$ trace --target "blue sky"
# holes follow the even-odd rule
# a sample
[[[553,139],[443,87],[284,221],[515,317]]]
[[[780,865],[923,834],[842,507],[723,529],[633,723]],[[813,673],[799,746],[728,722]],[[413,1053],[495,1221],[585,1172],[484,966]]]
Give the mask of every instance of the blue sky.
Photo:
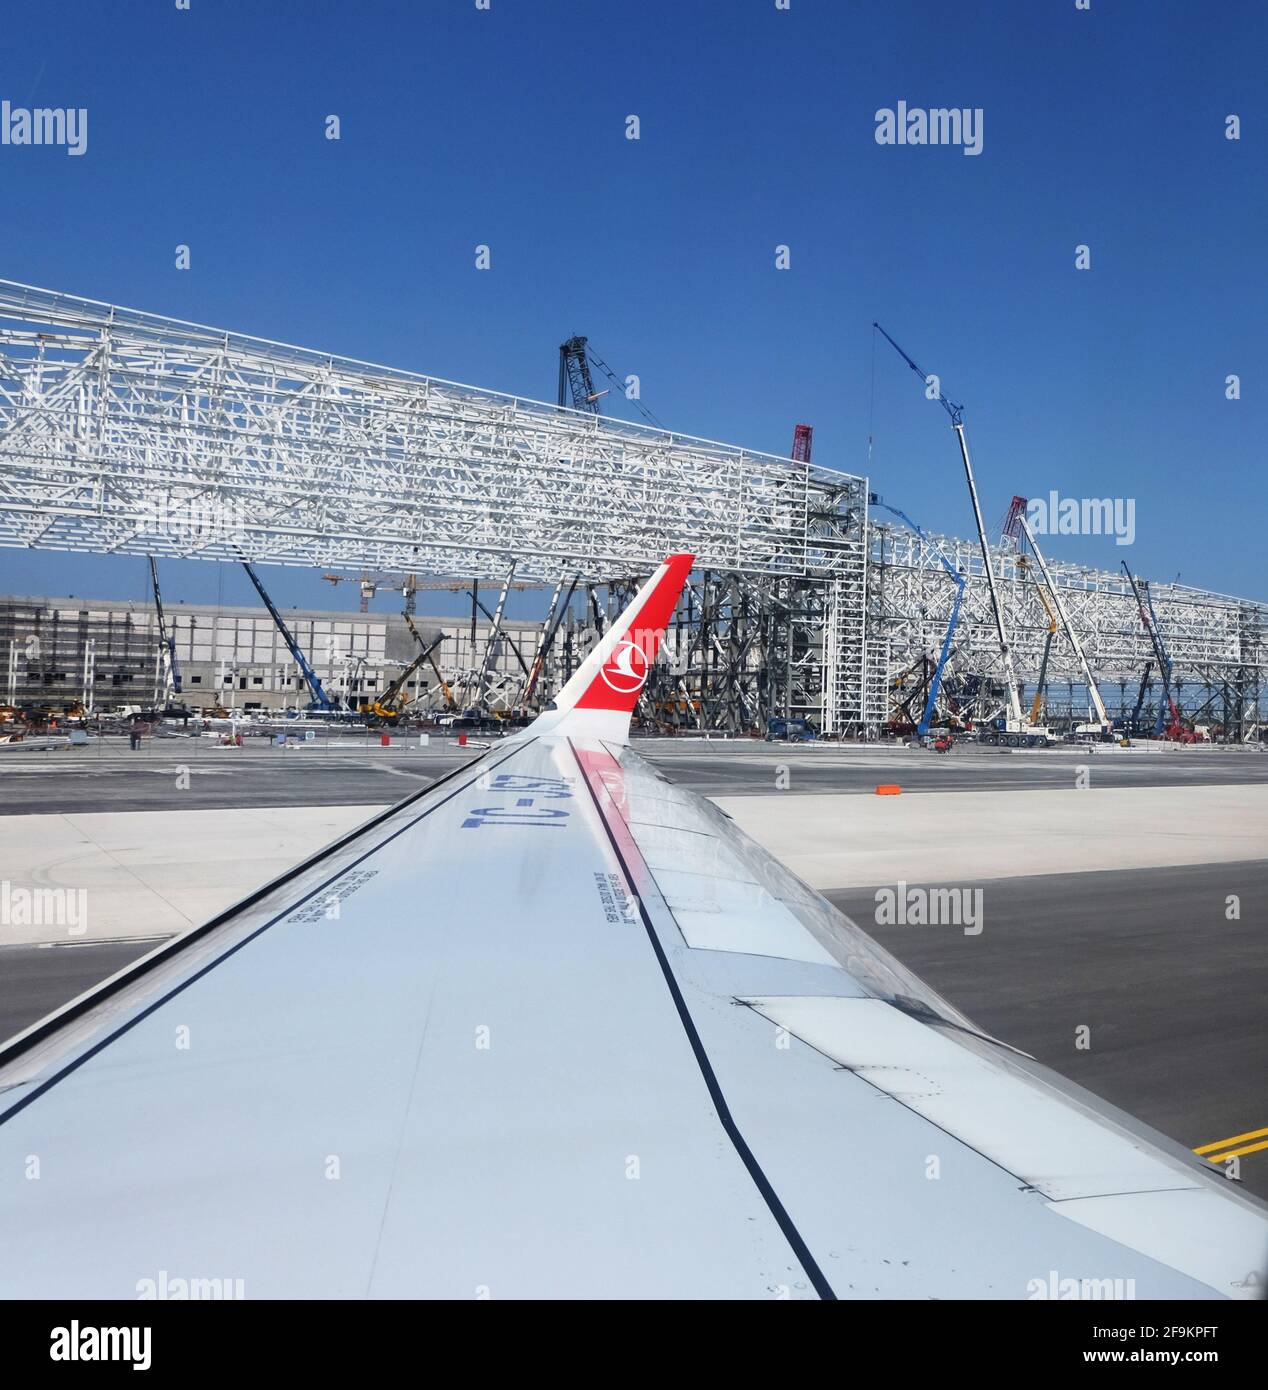
[[[1170,0],[951,2],[775,0],[523,0],[330,3],[325,0],[194,0],[186,13],[169,0],[82,0],[6,12],[0,95],[14,104],[88,107],[88,153],[0,146],[0,276],[530,396],[554,398],[558,342],[580,332],[619,373],[640,373],[646,404],[671,427],[785,454],[797,420],[815,425],[815,462],[872,475],[874,489],[928,527],[968,535],[972,519],[947,420],[887,345],[873,346],[877,318],[964,406],[988,522],[1001,518],[1013,493],[1135,498],[1136,541],[1054,536],[1050,554],[1263,598],[1268,169],[1264,148],[1268,7],[1254,0],[1209,6]],[[0,550],[0,591],[144,596],[144,560]],[[911,106],[983,108],[983,152],[877,145],[873,113],[902,99]],[[245,577],[190,561],[164,566],[171,599],[252,601]],[[355,585],[332,588],[304,571],[266,570],[279,603],[355,607]],[[492,247],[492,270],[473,269],[476,244]],[[341,141],[323,138],[326,114],[341,116]],[[191,245],[192,269],[174,269],[176,244]],[[1241,142],[1223,138],[1228,113],[1241,116]],[[1074,270],[1077,244],[1091,246],[1092,270]],[[1228,374],[1241,375],[1242,400],[1224,399]],[[624,139],[627,114],[640,116],[641,140]],[[791,247],[791,270],[773,268],[779,243]]]

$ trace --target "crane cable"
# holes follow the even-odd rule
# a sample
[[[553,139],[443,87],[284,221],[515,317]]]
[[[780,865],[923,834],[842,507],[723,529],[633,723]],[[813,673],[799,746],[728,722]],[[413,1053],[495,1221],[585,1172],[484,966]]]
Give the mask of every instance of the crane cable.
[[[616,375],[603,359],[587,346],[586,354],[592,365],[604,374],[624,396],[627,390],[626,384],[620,379]],[[630,397],[626,395],[649,423],[661,430],[667,430],[666,426],[648,409],[644,405],[639,397]]]

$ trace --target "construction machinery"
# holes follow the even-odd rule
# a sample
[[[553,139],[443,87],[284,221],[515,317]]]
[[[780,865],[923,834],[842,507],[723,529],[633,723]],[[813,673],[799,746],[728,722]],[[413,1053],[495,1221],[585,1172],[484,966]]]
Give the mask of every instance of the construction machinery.
[[[813,428],[809,424],[799,423],[795,426],[793,443],[790,456],[795,461],[810,464],[812,450]]]
[[[874,321],[873,325],[925,384],[927,398],[935,400],[946,410],[956,437],[970,495],[1005,679],[1007,710],[1002,720],[996,720],[994,728],[982,730],[982,741],[989,743],[1006,743],[1012,746],[1046,744],[1050,738],[1048,729],[1032,727],[1025,718],[1021,706],[1019,685],[979,499],[963,422],[963,407],[944,396],[938,377],[924,373],[879,323]]]
[[[1201,742],[1203,737],[1182,714],[1174,693],[1173,666],[1152,601],[1152,595],[1146,581],[1137,579],[1123,560],[1122,566],[1137,602],[1138,613],[1150,639],[1162,686],[1153,737],[1188,744]],[[1145,683],[1142,679],[1142,699]],[[1141,702],[1138,698],[1137,712]]]
[[[313,699],[308,709],[328,713],[335,711],[335,703],[324,689],[315,671],[269,596],[252,565],[244,559],[240,559],[244,569],[265,605],[304,679]]]
[[[1027,498],[1015,496],[1010,507],[1010,521],[1014,518],[1029,543],[1066,636],[1079,663],[1087,685],[1089,698],[1095,711],[1096,723],[1075,728],[1077,733],[1089,733],[1104,737],[1112,733],[1112,725],[1081,641],[1070,620],[1068,612],[1057,588],[1053,583],[1044,557],[1025,514]],[[1040,595],[1051,618],[1051,608],[1041,588]],[[1045,665],[1049,648],[1045,646]]]
[[[409,663],[402,670],[381,695],[360,705],[359,712],[380,723],[397,724],[411,701],[406,695],[409,680],[425,662],[431,660],[433,652],[443,643],[447,634],[442,632]]]
[[[944,672],[950,653],[955,632],[958,625],[967,585],[965,577],[952,564],[938,544],[925,534],[919,526],[901,510],[883,502],[877,494],[870,494],[868,506],[882,508],[900,519],[934,550],[942,566],[957,587],[948,623],[936,665],[928,685],[926,700],[921,718],[916,727],[916,735],[922,741],[928,734]]]
[[[558,405],[596,414],[600,413],[600,400],[607,390],[597,391],[590,370],[587,349],[587,337],[574,335],[559,346],[559,375],[557,401]]]
[[[447,711],[454,714],[459,709],[451,686],[443,677],[434,655],[436,649],[444,639],[444,634],[435,642],[427,645],[408,611],[402,615],[410,631],[420,646],[422,655],[429,663],[444,697]]]
[[[152,555],[148,557],[161,650],[166,668],[166,685],[173,695],[180,695],[182,691],[182,680],[176,653],[176,644],[174,630],[169,631],[163,607],[156,562]]]

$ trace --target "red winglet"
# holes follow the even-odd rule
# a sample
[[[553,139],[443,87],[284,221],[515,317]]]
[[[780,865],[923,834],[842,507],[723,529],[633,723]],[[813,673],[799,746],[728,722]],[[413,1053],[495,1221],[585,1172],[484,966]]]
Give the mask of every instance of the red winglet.
[[[623,741],[628,732],[628,723],[647,678],[693,563],[694,555],[682,553],[669,556],[642,588],[557,695],[552,707],[537,721],[538,732],[568,732],[585,727],[601,728],[605,736]],[[570,719],[573,710],[614,716],[598,725],[590,718]]]
[[[671,555],[622,615],[606,637],[618,637],[593,678],[576,700],[575,707],[632,712],[648,676],[694,560],[691,554]],[[605,642],[595,649],[597,656]]]

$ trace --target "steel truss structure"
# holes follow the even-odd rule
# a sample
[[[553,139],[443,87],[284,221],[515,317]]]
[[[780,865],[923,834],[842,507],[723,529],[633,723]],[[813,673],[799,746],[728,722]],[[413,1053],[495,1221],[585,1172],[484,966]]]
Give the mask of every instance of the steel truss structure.
[[[8,282],[0,282],[0,545],[293,565],[340,571],[455,576],[497,584],[507,578],[608,586],[612,605],[669,550],[691,550],[700,558],[670,644],[674,659],[649,686],[648,705],[674,722],[706,728],[760,730],[772,714],[808,716],[833,735],[879,729],[891,716],[896,680],[936,650],[952,587],[932,552],[912,534],[869,524],[867,479],[776,456]],[[1264,607],[1176,586],[1153,586],[1153,597],[1175,661],[1175,679],[1228,689],[1242,728],[1256,712],[1265,654]],[[1054,562],[1053,571],[1098,672],[1125,682],[1139,677],[1147,646],[1125,579]],[[971,583],[946,689],[963,692],[972,680],[988,699],[998,653],[984,613],[980,554],[963,541],[941,542]],[[1016,552],[998,552],[1020,670],[1032,679],[1045,623],[1031,577],[1018,571]],[[574,617],[550,654],[539,696],[565,675],[581,637]],[[1072,654],[1058,646],[1055,669],[1070,678]]]
[[[962,614],[946,676],[947,710],[970,691],[980,718],[999,711],[1003,673],[993,626],[980,547],[968,541],[938,536],[926,540],[900,527],[873,524],[869,529],[869,607],[872,634],[887,650],[873,654],[873,665],[883,664],[895,694],[905,675],[933,662],[945,633],[955,587],[936,559],[935,543],[968,581]],[[1268,606],[1182,585],[1153,583],[1148,588],[1170,652],[1186,715],[1202,714],[1237,738],[1251,737],[1258,728],[1260,692],[1268,662]],[[1127,576],[1048,559],[1049,570],[1083,645],[1103,697],[1116,710],[1130,709],[1152,650]],[[1001,584],[1007,625],[1019,678],[1037,682],[1049,621],[1040,597],[1039,572],[1006,538],[992,550],[994,573]],[[1086,687],[1071,645],[1062,632],[1052,644],[1047,684],[1065,683],[1067,707],[1057,713],[1076,720],[1087,719]]]

